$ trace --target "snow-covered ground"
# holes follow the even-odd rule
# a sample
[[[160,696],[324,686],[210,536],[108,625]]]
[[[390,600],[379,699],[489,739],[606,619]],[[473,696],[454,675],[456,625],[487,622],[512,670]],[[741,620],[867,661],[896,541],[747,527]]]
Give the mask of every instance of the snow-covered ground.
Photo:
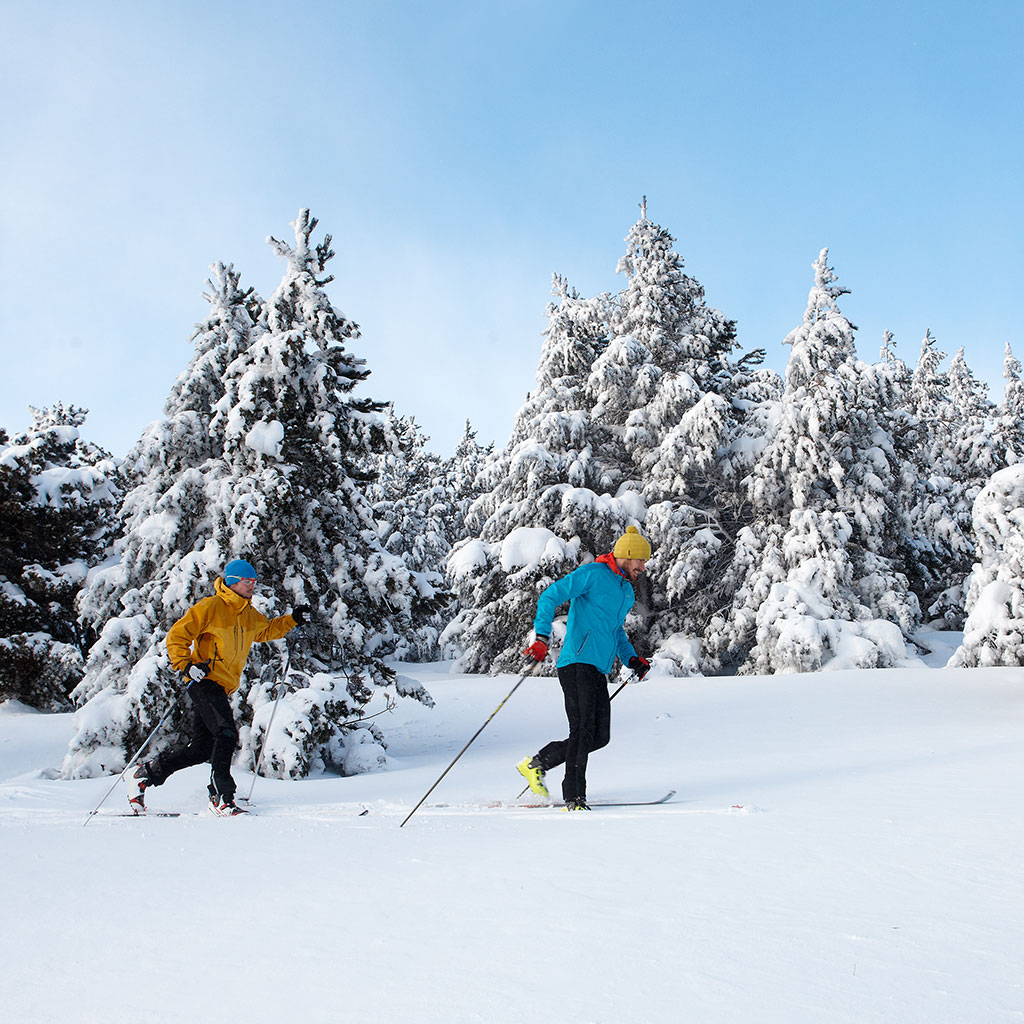
[[[193,814],[203,806],[207,769],[189,769],[149,795],[150,808],[184,811],[182,818],[85,818],[112,781],[52,779],[72,730],[69,716],[42,716],[10,703],[0,708],[0,965],[5,1021],[130,1024],[181,1022],[408,1022],[524,1024],[821,1024],[991,1024],[1024,1020],[1024,670],[911,669],[732,679],[655,679],[623,689],[613,704],[613,743],[591,759],[591,798],[652,797],[676,789],[669,804],[578,813],[486,807],[519,793],[515,762],[564,730],[559,691],[551,679],[527,679],[407,826],[401,820],[512,687],[514,677],[464,677],[438,665],[402,668],[424,682],[438,703],[434,711],[407,702],[382,720],[390,743],[387,771],[292,782],[258,779],[253,796],[258,816],[228,820]],[[121,784],[103,811],[127,810]],[[243,796],[253,777],[236,770]]]

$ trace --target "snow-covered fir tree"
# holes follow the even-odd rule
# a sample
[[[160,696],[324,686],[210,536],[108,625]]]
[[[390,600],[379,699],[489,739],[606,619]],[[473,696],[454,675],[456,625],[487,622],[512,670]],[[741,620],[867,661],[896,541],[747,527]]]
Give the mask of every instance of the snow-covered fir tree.
[[[575,566],[550,562],[551,553],[567,554],[560,545],[579,543],[579,561],[606,550],[630,522],[644,524],[654,544],[651,578],[640,583],[629,628],[641,628],[673,672],[698,671],[700,650],[695,638],[717,604],[738,523],[749,513],[740,482],[749,468],[752,446],[737,443],[738,424],[757,420],[762,405],[781,390],[777,375],[755,369],[763,352],[734,360],[735,324],[705,302],[702,285],[686,274],[669,232],[643,217],[630,231],[618,269],[627,279],[621,293],[587,301],[557,277],[536,387],[518,416],[510,444],[481,475],[491,483],[469,516],[479,535],[456,550],[452,560],[463,610],[446,635],[463,639],[467,668],[517,663],[538,591],[554,571],[565,572]],[[543,571],[536,559],[508,579],[509,549],[549,553]],[[546,531],[529,537],[514,530]],[[495,624],[515,625],[503,632]]]
[[[610,494],[617,475],[603,461],[598,451],[608,449],[604,427],[594,422],[587,384],[594,362],[607,343],[607,298],[585,299],[556,274],[552,289],[557,301],[550,303],[536,386],[517,415],[508,447],[491,459],[478,476],[484,492],[470,510],[466,523],[476,534],[457,545],[449,560],[449,570],[462,610],[445,634],[445,643],[462,648],[461,666],[467,671],[510,671],[522,667],[522,652],[529,637],[537,595],[548,583],[609,548],[627,525],[643,513],[638,493]],[[555,642],[561,637],[556,623]]]
[[[902,632],[915,626],[918,611],[907,580],[894,567],[901,534],[898,517],[892,516],[885,501],[900,472],[884,409],[892,399],[892,375],[885,367],[870,367],[856,360],[853,326],[840,311],[837,299],[846,292],[827,263],[828,251],[823,249],[813,267],[815,277],[802,323],[784,341],[792,347],[783,395],[774,414],[771,434],[747,482],[756,519],[740,531],[727,584],[736,591],[730,610],[714,618],[708,632],[709,647],[720,664],[760,673],[814,670],[833,658],[859,668],[892,664],[905,654]]]
[[[411,631],[397,639],[395,654],[399,659],[415,661],[436,660],[440,654],[439,637],[450,616],[451,598],[446,589],[444,575],[447,558],[452,546],[451,525],[456,518],[455,501],[447,485],[444,461],[426,448],[427,440],[412,417],[395,416],[393,406],[388,406],[381,421],[383,440],[376,458],[376,478],[368,490],[384,550],[401,558],[410,571],[415,589],[412,611]]]
[[[482,485],[480,479],[481,470],[494,453],[494,444],[480,445],[477,441],[477,433],[467,418],[464,431],[451,457],[445,464],[445,481],[452,505],[448,534],[452,545],[470,535],[466,522],[470,507],[482,495]]]
[[[990,431],[997,462],[1005,466],[1013,465],[1024,460],[1024,383],[1021,378],[1021,363],[1013,354],[1011,347],[1008,342],[1005,347],[1003,367],[1004,389],[1003,399],[993,411]]]
[[[64,767],[66,776],[79,777],[119,770],[182,686],[169,667],[163,642],[167,629],[192,603],[211,592],[214,579],[231,557],[247,557],[261,574],[255,604],[270,616],[300,604],[312,605],[310,622],[279,645],[254,646],[236,701],[243,723],[254,722],[253,732],[243,731],[243,759],[250,764],[268,721],[275,685],[286,684],[261,770],[293,778],[329,764],[349,773],[381,762],[383,736],[373,727],[348,730],[377,689],[387,687],[429,701],[422,689],[404,684],[384,662],[410,624],[416,588],[401,558],[384,550],[370,504],[364,495],[381,406],[351,393],[369,375],[364,361],[348,351],[359,330],[331,304],[326,292],[331,238],[314,244],[315,219],[304,209],[294,223],[294,244],[270,239],[287,266],[280,286],[265,304],[240,288],[234,271],[216,270],[208,292],[212,313],[195,333],[196,354],[168,397],[164,421],[149,428],[128,459],[134,484],[124,503],[120,562],[95,576],[81,606],[100,634],[75,697],[83,703]],[[180,736],[184,708],[157,740],[153,752]]]
[[[755,516],[744,485],[763,439],[764,417],[781,393],[781,381],[773,371],[750,371],[742,360],[724,390],[705,393],[667,434],[651,458],[656,458],[645,493],[649,503],[645,524],[654,552],[650,563],[651,617],[648,640],[659,648],[663,668],[684,675],[706,669],[701,639],[715,615],[731,601],[733,576],[729,573],[739,533]],[[681,455],[677,464],[672,458],[673,451]]]
[[[996,444],[992,427],[993,407],[987,396],[988,385],[976,377],[966,362],[964,348],[960,347],[951,361],[949,374],[951,404],[958,413],[958,428],[955,433],[954,457],[965,470],[962,482],[965,495],[970,507],[984,484],[993,473],[1007,465],[1004,454]]]
[[[630,393],[634,406],[616,435],[629,457],[647,505],[645,528],[654,550],[648,578],[640,588],[639,614],[647,613],[649,641],[662,647],[664,664],[677,673],[696,671],[700,652],[693,645],[724,598],[722,587],[738,530],[749,514],[740,482],[749,470],[749,447],[737,443],[743,422],[781,389],[777,374],[756,369],[764,354],[760,349],[737,359],[732,356],[737,347],[735,324],[706,302],[703,286],[684,271],[684,263],[666,230],[642,218],[631,230],[619,269],[629,280],[613,305],[612,340],[591,374],[591,388],[602,410],[625,406],[621,355],[644,353]]]
[[[77,621],[75,603],[89,570],[101,561],[112,541],[121,486],[117,464],[108,453],[81,437],[86,410],[61,404],[45,409],[31,409],[32,424],[27,432],[12,439],[0,436],[0,699],[15,698],[41,710],[67,710],[70,694],[83,675],[85,654],[92,637]]]
[[[1024,666],[1024,464],[1017,463],[994,474],[976,498],[973,509],[973,528],[977,546],[977,560],[969,580],[966,602],[967,615],[961,647],[955,652],[950,664],[956,666]]]
[[[695,311],[703,311],[703,293],[698,283],[684,273],[682,259],[673,248],[674,239],[664,228],[646,219],[646,211],[626,237],[626,250],[616,270],[626,277],[626,284],[609,309],[609,338],[590,371],[588,385],[594,420],[605,427],[606,437],[602,454],[609,467],[617,470],[617,477],[610,482],[617,486],[629,482],[638,492],[643,486],[639,476],[647,456],[660,441],[658,425],[652,423],[649,410],[664,374],[683,367],[691,346],[705,348],[705,354],[724,354],[733,346],[732,324],[708,325],[711,337],[703,337],[694,323]],[[691,405],[691,395],[675,389],[672,397]],[[662,419],[671,419],[673,410],[665,407]],[[709,376],[718,370],[717,364],[707,367]],[[728,336],[717,337],[721,330]]]
[[[999,466],[998,457],[986,435],[989,410],[983,387],[967,367],[960,350],[947,373],[940,368],[946,355],[939,350],[935,338],[927,330],[911,383],[909,408],[918,426],[913,456],[918,480],[908,503],[908,573],[926,620],[950,629],[962,628],[966,578],[972,567],[974,544],[971,511],[973,502],[988,475]],[[979,468],[982,460],[988,471]]]

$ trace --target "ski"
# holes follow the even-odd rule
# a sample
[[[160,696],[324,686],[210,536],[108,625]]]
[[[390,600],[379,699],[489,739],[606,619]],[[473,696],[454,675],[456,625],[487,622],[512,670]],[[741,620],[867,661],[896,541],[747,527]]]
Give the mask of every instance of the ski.
[[[652,806],[667,803],[675,794],[676,790],[672,790],[657,799],[647,800],[624,801],[602,800],[588,801],[590,808],[609,807]],[[504,804],[497,804],[493,806],[506,806],[528,808],[561,807],[556,801],[549,803],[517,804],[508,805]]]
[[[95,817],[112,817],[135,818],[141,819],[150,818],[169,818],[181,816],[181,812],[148,811],[141,814],[137,814],[133,812],[96,812]]]
[[[145,820],[147,818],[176,818],[182,816],[182,812],[148,811],[142,814],[135,814],[131,812],[98,812],[93,816],[103,818],[124,818]],[[227,815],[218,814],[214,811],[210,811],[211,816],[218,817],[238,817],[243,815],[256,816],[252,810],[246,810],[236,814]],[[197,813],[190,816],[199,816],[198,811]]]
[[[658,805],[668,802],[675,794],[676,790],[671,790],[659,798],[651,800],[631,801],[607,801],[597,800],[589,805],[595,807],[645,806]]]

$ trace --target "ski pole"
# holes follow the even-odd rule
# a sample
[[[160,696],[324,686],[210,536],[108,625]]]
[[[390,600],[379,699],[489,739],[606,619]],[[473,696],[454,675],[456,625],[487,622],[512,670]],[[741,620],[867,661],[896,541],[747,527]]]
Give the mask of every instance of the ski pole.
[[[252,794],[269,738],[274,718],[283,688],[287,680],[287,674],[290,663],[290,648],[286,646],[286,656],[284,668],[282,674],[282,682],[278,684],[277,691],[269,720],[254,769],[253,779],[248,796],[244,798],[247,803],[251,801]]]
[[[97,805],[89,814],[83,823],[83,827],[88,824],[91,819],[97,812],[129,770],[136,762],[164,722],[168,718],[179,702],[182,696],[188,689],[192,682],[189,682],[175,697],[171,704],[122,771]]]
[[[457,762],[463,755],[510,698],[526,678],[531,675],[537,664],[535,664],[522,674],[506,696],[471,738],[401,823],[399,827],[403,827],[424,802]]]
[[[247,803],[251,801],[251,797],[254,789],[256,778],[258,777],[264,753],[266,749],[280,697],[285,685],[281,682],[278,686],[269,721],[265,733],[263,741],[254,769],[253,779],[251,784],[249,793],[244,799]]]
[[[631,680],[627,680],[619,685],[615,691],[610,695],[609,701],[613,700],[630,681]],[[522,798],[530,787],[527,785],[518,795],[515,799],[518,800]]]

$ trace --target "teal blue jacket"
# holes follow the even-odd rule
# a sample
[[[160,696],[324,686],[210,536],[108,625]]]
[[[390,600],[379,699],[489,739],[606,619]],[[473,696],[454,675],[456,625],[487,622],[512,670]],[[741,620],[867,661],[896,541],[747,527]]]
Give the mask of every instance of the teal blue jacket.
[[[605,675],[611,671],[617,654],[624,665],[637,654],[623,628],[624,621],[635,600],[632,584],[619,571],[610,553],[580,567],[548,586],[539,596],[534,624],[535,634],[550,638],[555,611],[566,601],[570,602],[566,636],[557,663],[559,667],[581,662],[592,665]]]

